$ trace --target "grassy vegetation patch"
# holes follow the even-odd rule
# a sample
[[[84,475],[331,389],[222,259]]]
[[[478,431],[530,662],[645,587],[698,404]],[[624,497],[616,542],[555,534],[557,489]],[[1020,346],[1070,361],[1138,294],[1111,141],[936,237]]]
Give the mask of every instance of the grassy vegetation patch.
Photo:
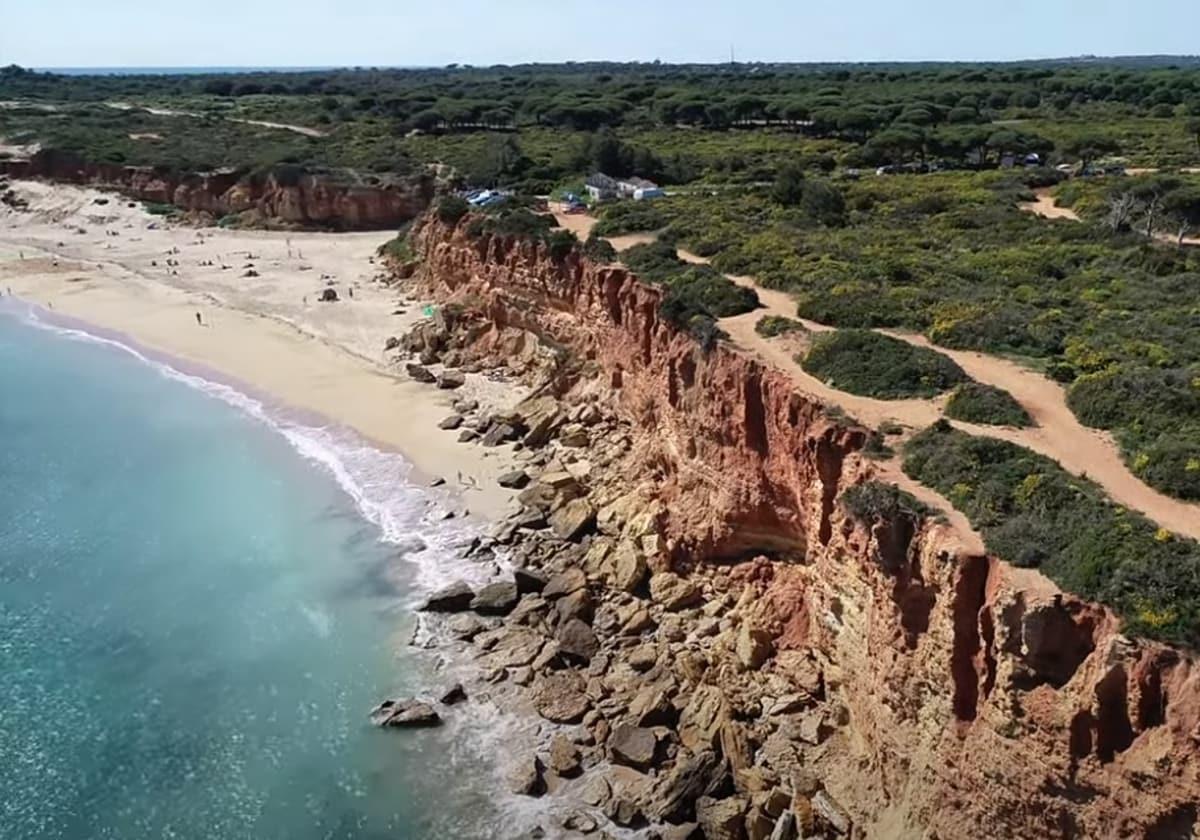
[[[710,266],[689,264],[679,260],[672,246],[661,241],[633,247],[622,253],[621,258],[642,279],[668,288],[673,313],[705,314],[713,318],[720,318],[743,314],[752,311],[761,304],[754,290],[734,283]]]
[[[913,397],[932,397],[968,380],[967,376],[957,364],[942,354],[927,348],[917,347],[897,339],[866,330],[839,330],[817,336],[802,363],[805,370],[837,388],[854,394],[884,399],[895,399]]]
[[[668,218],[650,201],[624,201],[603,206],[595,230],[598,235],[609,236],[655,231],[666,226]]]
[[[943,493],[981,532],[990,551],[1015,565],[1038,568],[1065,590],[1107,604],[1123,615],[1129,633],[1194,645],[1200,642],[1200,543],[1172,536],[1141,516],[1108,502],[1102,490],[1088,480],[1073,477],[1051,460],[1007,442],[970,436],[938,423],[914,437],[905,448],[904,470],[912,478]]]
[[[776,315],[767,315],[758,320],[755,326],[755,331],[763,337],[770,338],[788,334],[804,334],[808,332],[807,328],[798,320]]]
[[[947,417],[971,423],[1023,427],[1033,425],[1032,419],[1023,407],[1005,390],[988,385],[975,382],[967,382],[956,387],[945,407],[945,413]]]
[[[869,523],[880,520],[893,520],[900,517],[916,518],[930,514],[931,509],[910,494],[894,485],[878,481],[870,481],[848,488],[840,497],[843,508],[852,516],[861,521]]]

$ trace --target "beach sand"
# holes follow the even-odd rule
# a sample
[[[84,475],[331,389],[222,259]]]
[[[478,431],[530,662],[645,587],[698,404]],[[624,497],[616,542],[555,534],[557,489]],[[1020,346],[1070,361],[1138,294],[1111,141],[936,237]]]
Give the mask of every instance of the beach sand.
[[[392,237],[388,232],[339,234],[242,231],[172,225],[118,195],[71,186],[19,181],[11,186],[30,204],[24,212],[0,206],[0,288],[58,314],[128,336],[146,348],[204,367],[290,406],[350,427],[374,444],[403,453],[424,478],[443,477],[450,488],[460,488],[463,508],[492,519],[504,510],[513,494],[497,486],[496,478],[513,466],[509,448],[486,449],[457,443],[457,432],[439,430],[436,423],[449,414],[453,400],[466,396],[498,408],[510,406],[525,395],[521,387],[472,374],[463,390],[445,391],[411,381],[402,369],[384,359],[383,344],[425,316],[423,302],[407,300],[380,281],[382,266],[374,256],[378,246]],[[338,302],[317,302],[327,286],[338,291]]]

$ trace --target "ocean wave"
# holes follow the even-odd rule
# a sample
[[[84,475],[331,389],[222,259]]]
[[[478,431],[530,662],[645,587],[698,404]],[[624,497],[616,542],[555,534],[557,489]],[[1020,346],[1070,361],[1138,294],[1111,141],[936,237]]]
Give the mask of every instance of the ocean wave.
[[[25,304],[17,312],[26,323],[69,339],[107,346],[135,358],[159,374],[223,402],[280,434],[299,455],[331,475],[363,518],[378,528],[381,541],[397,547],[397,554],[412,563],[416,571],[412,601],[454,580],[484,583],[494,571],[485,565],[460,558],[461,547],[479,534],[479,523],[461,519],[443,520],[442,513],[456,507],[454,494],[420,486],[411,481],[412,465],[400,453],[381,450],[367,443],[354,430],[334,424],[320,426],[299,420],[284,406],[272,406],[230,385],[183,370],[118,338],[96,333],[85,328],[58,323],[35,306]],[[10,297],[3,308],[13,312],[15,308]]]

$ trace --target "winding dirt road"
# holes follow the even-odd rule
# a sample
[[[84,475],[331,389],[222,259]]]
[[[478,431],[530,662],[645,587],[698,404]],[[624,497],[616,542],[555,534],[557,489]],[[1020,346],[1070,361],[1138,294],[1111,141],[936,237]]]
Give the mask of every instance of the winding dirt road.
[[[1028,412],[1038,426],[1022,429],[949,421],[957,428],[974,435],[1009,441],[1057,461],[1065,470],[1098,483],[1115,502],[1139,512],[1170,531],[1200,540],[1200,505],[1186,503],[1160,493],[1137,478],[1125,464],[1110,434],[1083,426],[1067,405],[1063,386],[1013,362],[983,353],[952,350],[934,345],[922,335],[889,330],[879,331],[917,346],[931,348],[953,359],[976,381],[1007,390]],[[887,420],[917,431],[942,418],[947,395],[932,399],[882,400],[850,394],[807,373],[795,359],[797,347],[787,339],[762,337],[754,327],[765,314],[797,319],[812,332],[826,332],[833,327],[797,317],[795,300],[786,292],[763,288],[752,277],[727,275],[732,282],[756,290],[763,307],[753,312],[719,320],[719,324],[738,348],[788,373],[801,391],[843,410],[868,427],[877,428]],[[883,466],[889,480],[930,503],[941,497],[907,479],[892,462]],[[963,518],[943,500],[934,506],[944,509],[959,532],[975,534]],[[569,216],[573,230],[585,237],[596,222],[591,216]],[[1038,207],[1060,212],[1051,218],[1073,218],[1068,208],[1054,208],[1049,192],[1039,198]],[[677,252],[680,259],[695,264],[708,264],[708,259],[682,249]],[[619,252],[630,238],[612,240]],[[640,234],[637,241],[650,241]]]

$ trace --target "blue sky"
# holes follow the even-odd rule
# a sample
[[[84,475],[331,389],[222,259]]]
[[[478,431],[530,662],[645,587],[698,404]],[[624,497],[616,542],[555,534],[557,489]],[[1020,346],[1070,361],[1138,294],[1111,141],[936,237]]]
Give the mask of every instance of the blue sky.
[[[1200,3],[1195,0],[1090,0],[1011,0],[1002,4],[973,0],[862,0],[852,3],[823,0],[558,0],[200,0],[0,0],[0,64],[16,63],[28,66],[211,66],[438,65],[454,62],[480,64],[593,59],[687,61],[727,61],[731,41],[739,59],[781,61],[966,59],[991,60],[1062,56],[1200,52]]]

